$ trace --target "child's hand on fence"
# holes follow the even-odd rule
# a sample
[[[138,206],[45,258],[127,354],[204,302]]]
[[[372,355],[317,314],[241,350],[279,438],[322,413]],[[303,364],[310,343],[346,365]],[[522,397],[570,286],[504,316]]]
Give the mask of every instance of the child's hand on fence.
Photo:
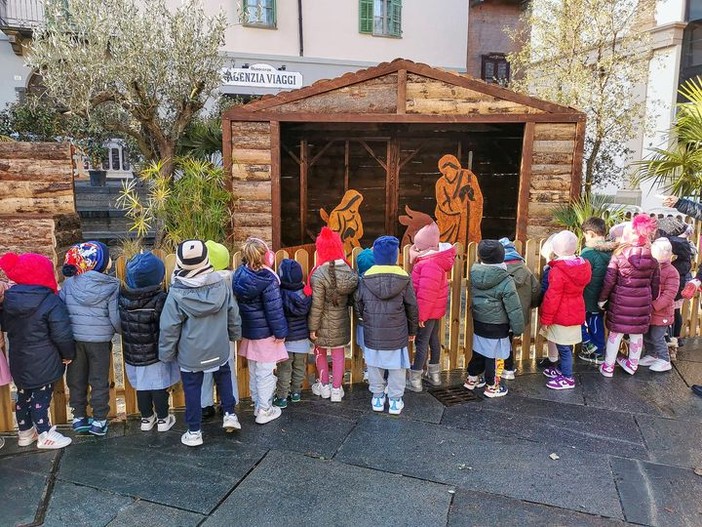
[[[420,328],[424,328],[425,326],[425,322],[420,320],[418,323],[418,325]]]
[[[600,308],[603,312],[605,310],[605,306],[607,302],[607,300],[603,301],[598,302],[599,309]]]
[[[667,197],[663,197],[663,201],[662,205],[665,207],[674,207],[677,202],[678,202],[679,198],[676,196],[665,196]]]
[[[310,340],[315,341],[317,339],[317,335],[315,331],[311,331],[309,336]]]
[[[415,335],[411,335],[408,337],[408,341],[411,343],[415,342],[416,337]]]
[[[686,284],[681,292],[681,296],[686,299],[689,299],[693,297],[700,287],[701,283],[698,279],[693,279]]]
[[[63,359],[62,361],[64,365],[68,365],[72,363],[72,360],[70,359]]]

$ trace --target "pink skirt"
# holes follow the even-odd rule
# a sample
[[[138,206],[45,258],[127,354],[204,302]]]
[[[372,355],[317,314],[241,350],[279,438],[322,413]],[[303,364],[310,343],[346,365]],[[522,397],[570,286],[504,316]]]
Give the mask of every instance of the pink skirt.
[[[276,343],[275,338],[272,336],[267,338],[251,340],[243,338],[239,344],[238,349],[238,355],[257,362],[276,363],[288,359],[288,354],[283,341]]]

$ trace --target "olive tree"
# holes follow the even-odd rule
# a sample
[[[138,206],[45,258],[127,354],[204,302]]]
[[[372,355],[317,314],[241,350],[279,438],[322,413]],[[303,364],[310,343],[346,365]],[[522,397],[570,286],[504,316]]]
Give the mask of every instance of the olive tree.
[[[648,75],[651,56],[650,33],[656,0],[534,0],[523,15],[522,30],[509,32],[512,39],[521,45],[521,50],[508,56],[514,78],[509,87],[525,93],[584,111],[587,117],[584,160],[584,192],[589,194],[594,183],[617,183],[624,177],[631,152],[627,146],[645,124],[646,103],[644,86]]]
[[[163,173],[169,176],[173,170],[177,144],[184,131],[220,84],[220,71],[224,61],[218,49],[224,42],[224,34],[227,24],[224,12],[209,17],[198,0],[185,0],[176,7],[171,7],[166,0],[68,0],[45,0],[45,21],[36,31],[28,59],[29,65],[42,74],[47,94],[66,111],[97,122],[108,131],[133,139],[147,162],[161,160]]]

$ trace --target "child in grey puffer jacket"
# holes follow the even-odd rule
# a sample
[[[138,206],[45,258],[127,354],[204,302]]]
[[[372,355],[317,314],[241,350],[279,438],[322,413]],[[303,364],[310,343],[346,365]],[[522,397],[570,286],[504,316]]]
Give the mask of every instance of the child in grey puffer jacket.
[[[112,266],[108,248],[100,242],[91,241],[72,246],[66,254],[62,271],[66,278],[58,295],[65,303],[69,313],[76,346],[76,357],[68,367],[66,377],[70,395],[70,402],[73,412],[73,430],[78,433],[88,432],[97,436],[105,436],[108,428],[107,418],[109,407],[109,375],[111,344],[114,334],[120,332],[120,319],[118,310],[119,280],[106,274]],[[93,411],[93,419],[89,419],[86,414],[88,385],[90,388],[90,405]]]
[[[241,320],[237,303],[227,281],[219,274],[215,272],[209,260],[207,247],[202,240],[187,240],[179,245],[176,254],[176,268],[160,320],[159,357],[162,362],[178,361],[184,390],[186,407],[185,415],[188,429],[181,438],[181,443],[192,447],[202,445],[201,421],[202,417],[201,398],[204,373],[209,372],[213,373],[224,414],[223,427],[228,433],[242,428],[234,411],[235,403],[229,361],[229,341],[241,340]]]

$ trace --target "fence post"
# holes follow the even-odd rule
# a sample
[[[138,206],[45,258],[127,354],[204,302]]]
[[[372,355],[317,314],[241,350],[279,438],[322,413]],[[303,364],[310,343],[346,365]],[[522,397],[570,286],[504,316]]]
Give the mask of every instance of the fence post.
[[[471,358],[472,354],[473,320],[471,310],[471,292],[470,269],[475,262],[477,257],[477,244],[473,242],[469,242],[466,252],[465,281],[466,286],[465,289],[466,293],[465,297],[464,326],[464,363],[466,368]]]
[[[449,310],[449,359],[450,369],[455,369],[459,367],[458,362],[458,352],[460,332],[460,324],[461,294],[463,282],[464,270],[464,249],[461,243],[453,244],[456,249],[456,256],[451,272],[449,286],[450,297]]]

